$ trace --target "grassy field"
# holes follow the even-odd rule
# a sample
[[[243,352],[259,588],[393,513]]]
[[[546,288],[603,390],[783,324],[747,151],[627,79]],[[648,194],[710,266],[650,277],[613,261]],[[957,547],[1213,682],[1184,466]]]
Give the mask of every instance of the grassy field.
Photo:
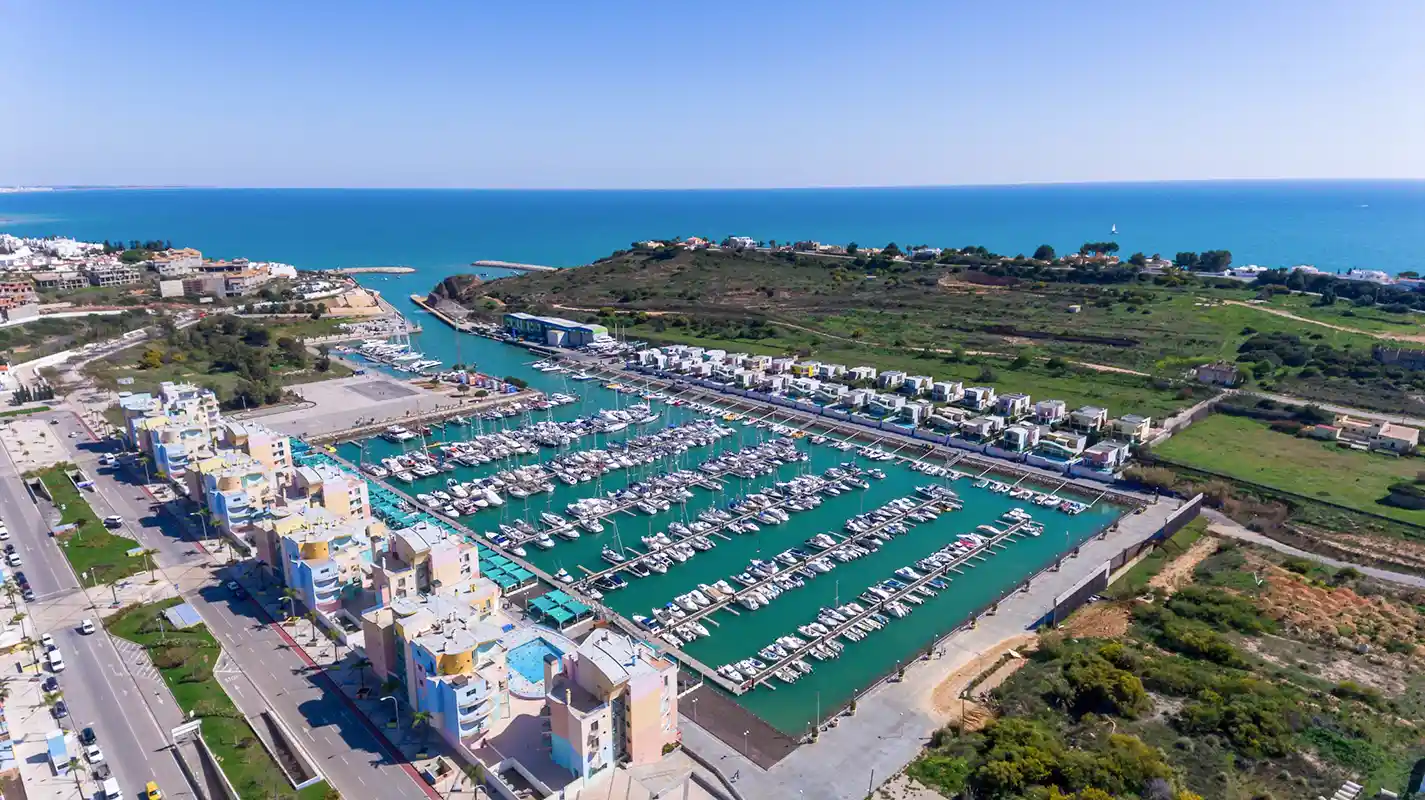
[[[1390,485],[1402,480],[1413,480],[1425,467],[1425,461],[1345,449],[1329,443],[1274,432],[1262,422],[1248,418],[1217,414],[1187,428],[1156,449],[1157,454],[1171,461],[1408,522],[1425,524],[1425,511],[1403,509],[1381,503]]]
[[[64,472],[73,465],[58,465],[37,473],[56,504],[61,510],[61,523],[77,525],[75,530],[57,536],[61,549],[77,574],[89,572],[92,579],[85,584],[105,584],[136,574],[149,568],[145,558],[126,555],[128,551],[140,546],[135,540],[115,535],[105,528],[86,500]]]
[[[1076,369],[1049,370],[1041,361],[1015,370],[1010,359],[980,356],[954,360],[947,354],[849,343],[805,333],[793,338],[785,335],[761,340],[700,336],[672,327],[656,333],[643,324],[630,330],[630,337],[646,337],[658,343],[687,344],[756,354],[779,355],[806,351],[816,359],[853,366],[867,364],[881,370],[894,369],[941,378],[959,380],[971,385],[982,382],[993,384],[1000,393],[1021,391],[1036,399],[1062,399],[1072,407],[1092,404],[1109,408],[1111,414],[1138,413],[1159,420],[1197,401],[1194,395],[1180,388],[1158,389],[1144,376]]]
[[[203,736],[240,797],[295,798],[299,800],[321,800],[329,787],[322,782],[298,792],[292,791],[280,769],[257,739],[254,732],[212,674],[220,653],[220,647],[206,627],[201,625],[184,630],[160,629],[158,619],[164,610],[182,601],[176,598],[154,604],[127,607],[105,623],[109,633],[144,646],[179,705],[189,716],[201,719]]]
[[[18,417],[50,410],[50,406],[38,406],[29,408],[8,410],[0,413],[0,418]]]

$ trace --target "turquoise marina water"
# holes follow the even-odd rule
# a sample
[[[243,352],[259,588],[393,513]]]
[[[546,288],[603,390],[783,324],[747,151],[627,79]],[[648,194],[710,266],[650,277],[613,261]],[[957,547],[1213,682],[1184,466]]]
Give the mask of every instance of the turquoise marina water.
[[[950,588],[860,642],[848,643],[842,658],[814,663],[815,670],[794,684],[756,688],[736,701],[781,731],[793,735],[805,732],[819,703],[828,714],[872,682],[922,653],[929,643],[964,623],[972,613],[997,600],[1027,577],[1114,522],[1123,510],[1102,502],[1076,517],[981,489],[964,479],[949,484],[960,496],[965,508],[912,528],[870,555],[822,574],[757,610],[719,611],[703,621],[713,635],[685,645],[685,652],[712,667],[754,656],[758,649],[816,619],[819,608],[854,601],[864,590],[982,524],[992,523],[1012,507],[1026,507],[1046,528],[1041,537],[1015,539],[951,579]],[[847,461],[886,472],[867,489],[826,498],[819,508],[792,514],[785,525],[763,525],[760,532],[715,539],[717,546],[659,574],[629,579],[629,587],[606,595],[602,602],[626,617],[648,614],[702,583],[715,583],[745,570],[751,558],[770,558],[820,532],[841,533],[844,520],[914,492],[916,485],[945,482],[914,471],[900,461],[877,462],[802,438],[797,445],[811,460],[783,466],[777,473],[756,479],[727,478],[719,491],[693,487],[694,499],[660,514],[619,513],[605,519],[605,531],[569,541],[556,537],[553,550],[527,547],[529,561],[551,573],[562,568],[577,576],[610,568],[600,555],[604,546],[644,548],[641,537],[666,530],[671,522],[693,520],[706,507],[722,508],[742,496],[805,473],[818,474]],[[527,351],[462,333],[462,358],[478,360],[483,370],[523,377],[539,388],[579,395],[580,402],[522,418],[437,427],[427,443],[461,439],[542,419],[564,420],[635,401],[636,396],[620,395],[595,381],[575,382],[562,375],[531,370]],[[669,461],[613,472],[598,480],[571,486],[556,482],[554,491],[521,499],[507,496],[505,505],[460,518],[459,522],[479,535],[520,518],[540,527],[540,512],[564,513],[569,503],[677,469],[692,469],[717,453],[752,447],[771,433],[731,421],[734,434]],[[522,464],[545,462],[558,452],[549,450],[396,485],[410,495],[446,488],[448,477],[464,482]],[[568,449],[594,448],[694,418],[696,411],[660,404],[658,423],[578,440]],[[402,444],[373,439],[339,446],[339,454],[353,462],[368,462],[422,447],[419,439]]]

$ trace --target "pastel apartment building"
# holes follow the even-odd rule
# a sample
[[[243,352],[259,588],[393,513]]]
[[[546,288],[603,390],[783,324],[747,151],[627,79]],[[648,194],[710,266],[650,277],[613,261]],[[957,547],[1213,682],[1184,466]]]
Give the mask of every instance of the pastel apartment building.
[[[188,486],[190,498],[203,504],[213,525],[228,533],[234,533],[268,514],[278,493],[278,479],[275,472],[262,462],[243,452],[232,450],[221,450],[216,454],[195,462],[183,478]]]
[[[362,620],[366,657],[371,661],[372,672],[381,680],[395,680],[411,709],[430,713],[432,726],[451,746],[473,745],[496,721],[509,716],[509,670],[506,650],[501,644],[502,628],[459,598],[437,594],[400,597],[363,613]]]
[[[225,420],[218,427],[218,446],[244,453],[263,464],[268,471],[275,474],[290,471],[294,468],[289,438],[256,423]]]
[[[364,479],[328,464],[313,466],[303,466],[295,470],[290,499],[307,502],[322,507],[339,519],[357,518],[365,520],[371,516],[367,483]]]
[[[151,457],[155,473],[177,480],[182,480],[190,464],[212,455],[212,441],[210,431],[198,425],[192,424],[181,418],[167,417],[145,417],[135,424],[135,434],[141,443],[141,449]]]
[[[332,614],[341,608],[344,590],[359,591],[365,584],[373,547],[373,536],[380,538],[385,530],[384,524],[360,518],[339,518],[318,506],[296,509],[273,509],[271,520],[263,520],[254,536],[255,541],[266,540],[258,546],[259,554],[275,551],[279,570],[283,584],[296,590],[304,607],[325,614]]]
[[[545,683],[550,724],[551,755],[555,763],[569,770],[578,779],[585,780],[620,762],[636,766],[660,761],[665,746],[679,742],[681,734],[678,726],[677,665],[640,642],[606,628],[596,628],[576,649],[557,660],[552,654],[545,657]]]
[[[420,521],[413,526],[392,531],[388,535],[386,549],[372,556],[371,587],[380,602],[386,604],[397,598],[439,593],[447,596],[459,598],[478,614],[487,615],[497,608],[500,596],[499,587],[492,581],[480,575],[475,545],[439,526],[427,521]]]
[[[996,414],[1011,419],[1018,419],[1029,414],[1031,407],[1031,396],[1021,393],[1008,393],[999,396],[995,404]]]

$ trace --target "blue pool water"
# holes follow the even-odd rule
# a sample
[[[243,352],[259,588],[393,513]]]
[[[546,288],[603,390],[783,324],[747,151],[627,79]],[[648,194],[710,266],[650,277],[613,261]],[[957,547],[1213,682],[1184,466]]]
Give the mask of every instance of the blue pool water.
[[[509,667],[530,683],[536,685],[541,685],[544,678],[544,656],[547,654],[559,657],[563,655],[562,651],[539,636],[516,647],[509,652],[507,658]]]

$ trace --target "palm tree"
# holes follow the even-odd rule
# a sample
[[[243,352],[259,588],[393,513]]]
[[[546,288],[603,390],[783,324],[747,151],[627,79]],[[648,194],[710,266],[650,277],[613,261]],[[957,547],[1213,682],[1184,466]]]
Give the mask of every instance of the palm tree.
[[[423,754],[426,749],[428,743],[430,728],[430,722],[432,718],[432,714],[427,711],[421,710],[415,712],[412,716],[412,725],[421,728],[422,732],[422,739],[421,750]]]
[[[2,705],[10,698],[11,691],[8,680],[4,682],[0,682],[0,705]]]
[[[359,672],[361,680],[361,688],[365,690],[366,682],[366,671],[373,667],[373,663],[369,658],[363,657],[356,661],[353,665]]]
[[[288,619],[295,615],[295,602],[300,597],[300,593],[295,589],[291,587],[285,587],[282,592],[282,599],[289,602],[288,609]]]
[[[74,777],[76,784],[81,796],[83,796],[83,787],[80,768],[81,763],[78,757],[72,756],[69,760],[68,765],[71,773]]]
[[[332,643],[334,647],[334,662],[338,664],[342,660],[340,650],[343,645],[341,636],[332,628],[323,628],[327,637]]]
[[[389,678],[380,685],[380,689],[384,696],[392,693],[401,686],[400,682],[393,678]]]
[[[317,616],[315,612],[310,610],[305,613],[304,617],[311,624],[310,633],[310,637],[309,644],[316,645],[318,628],[317,623]]]
[[[156,581],[156,568],[153,556],[157,555],[159,551],[151,548],[142,550],[141,556],[146,559],[150,573],[150,582]]]
[[[15,597],[19,592],[19,588],[16,582],[12,578],[7,578],[0,586],[0,591],[3,591],[12,606],[16,605]]]

